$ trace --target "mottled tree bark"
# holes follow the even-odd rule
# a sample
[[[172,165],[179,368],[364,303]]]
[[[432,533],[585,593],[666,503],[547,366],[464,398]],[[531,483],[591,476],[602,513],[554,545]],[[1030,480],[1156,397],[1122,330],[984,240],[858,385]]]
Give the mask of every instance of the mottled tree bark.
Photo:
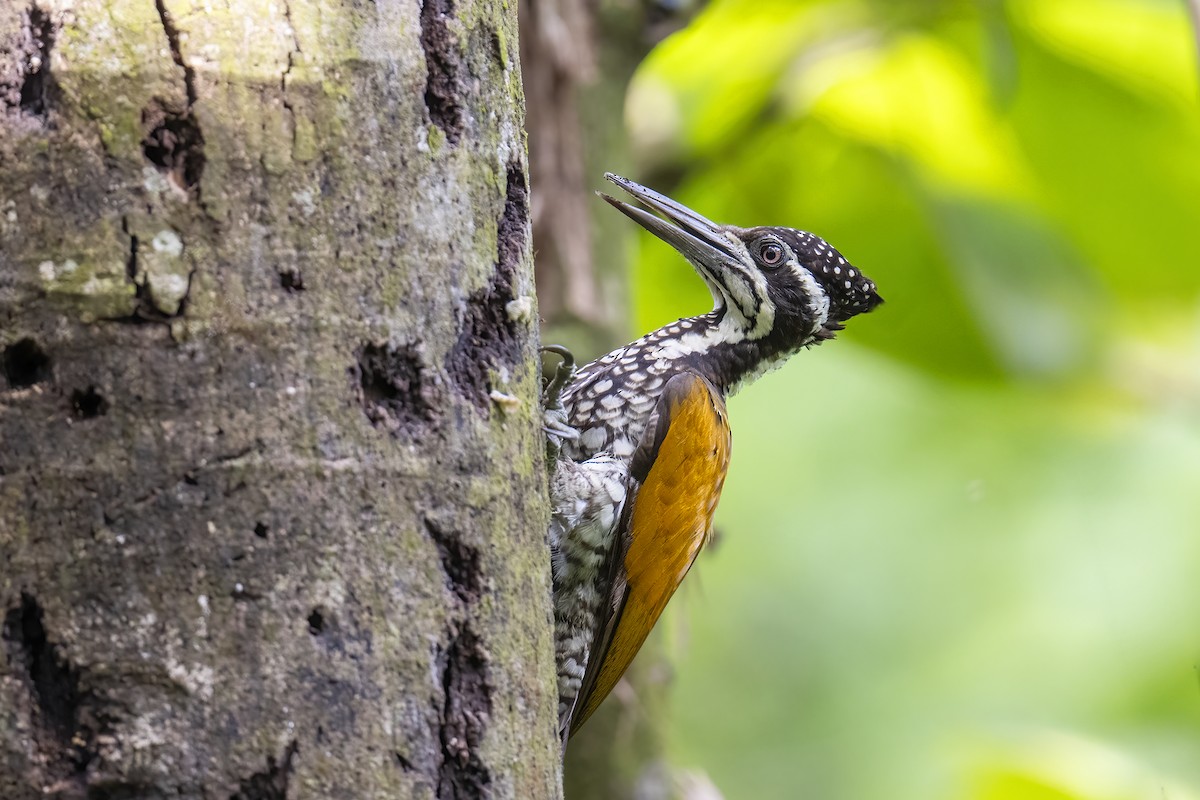
[[[0,748],[0,798],[552,798],[560,796],[550,617],[545,491],[515,5],[499,0],[33,0],[0,5]]]

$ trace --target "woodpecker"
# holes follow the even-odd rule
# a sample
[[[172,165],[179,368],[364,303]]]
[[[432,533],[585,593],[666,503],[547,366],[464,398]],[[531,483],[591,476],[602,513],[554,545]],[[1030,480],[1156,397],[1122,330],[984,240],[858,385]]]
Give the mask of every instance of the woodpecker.
[[[711,292],[715,306],[709,313],[673,322],[578,369],[562,368],[546,392],[545,428],[553,461],[550,482],[552,517],[549,535],[552,559],[560,733],[564,741],[586,721],[623,674],[708,538],[730,459],[731,437],[725,399],[802,349],[833,338],[847,320],[882,303],[875,284],[819,236],[792,228],[719,226],[670,198],[625,178],[606,173],[606,178],[636,199],[637,206],[600,193],[604,200],[677,250],[690,262]]]

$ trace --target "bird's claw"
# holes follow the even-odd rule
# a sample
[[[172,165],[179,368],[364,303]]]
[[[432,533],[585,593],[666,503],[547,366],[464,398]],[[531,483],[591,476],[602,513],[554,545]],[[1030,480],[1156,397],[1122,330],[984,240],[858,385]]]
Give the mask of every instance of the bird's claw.
[[[580,438],[579,430],[568,424],[566,413],[560,402],[562,391],[575,373],[575,359],[568,348],[558,345],[550,345],[541,347],[541,351],[558,355],[561,359],[542,393],[543,409],[543,430],[547,437],[547,450],[551,463],[557,459],[564,441],[573,441]]]
[[[569,349],[560,345],[547,345],[540,348],[540,352],[558,355],[561,359],[554,372],[543,391],[543,404],[546,409],[552,409],[559,408],[559,401],[563,389],[575,373],[575,358]]]

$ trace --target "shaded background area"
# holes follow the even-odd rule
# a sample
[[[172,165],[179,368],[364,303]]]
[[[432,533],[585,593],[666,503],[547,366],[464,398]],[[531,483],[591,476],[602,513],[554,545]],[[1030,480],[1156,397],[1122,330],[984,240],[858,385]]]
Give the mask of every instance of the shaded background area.
[[[714,0],[688,27],[660,44],[636,74],[627,99],[626,119],[641,178],[718,221],[799,226],[828,238],[877,282],[888,304],[853,323],[838,341],[802,354],[731,402],[736,454],[717,522],[725,535],[699,564],[666,616],[677,673],[670,741],[674,763],[702,767],[728,798],[979,798],[1200,798],[1200,120],[1194,39],[1186,3],[1163,0],[1010,0],[1006,2],[918,2]],[[635,326],[639,332],[708,308],[708,292],[670,248],[645,238],[635,273]]]

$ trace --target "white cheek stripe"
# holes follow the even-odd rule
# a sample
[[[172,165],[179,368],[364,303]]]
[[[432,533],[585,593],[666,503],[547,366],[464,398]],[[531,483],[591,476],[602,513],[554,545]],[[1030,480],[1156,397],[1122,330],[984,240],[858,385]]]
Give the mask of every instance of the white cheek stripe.
[[[723,318],[721,328],[726,329],[726,323],[731,323],[728,330],[737,330],[737,339],[725,339],[729,341],[739,341],[743,339],[758,339],[768,334],[774,326],[775,317],[774,308],[770,302],[766,278],[755,264],[744,242],[730,231],[725,231],[724,236],[732,244],[740,255],[739,263],[726,269],[733,274],[723,283],[728,284],[729,297],[721,298],[715,296],[719,284],[709,284],[714,293],[714,300],[720,302],[723,298],[727,315]],[[758,309],[752,326],[744,311],[753,309],[757,305]],[[749,277],[749,285],[744,278]]]
[[[761,271],[755,267],[748,270],[754,282],[754,290],[757,294],[759,299],[759,310],[755,320],[755,327],[748,332],[748,338],[755,339],[765,336],[770,332],[774,325],[775,319],[775,312],[774,305],[770,300],[766,278]]]
[[[791,269],[803,286],[807,297],[807,307],[813,318],[813,325],[809,334],[815,334],[828,320],[830,308],[830,301],[826,292],[807,269],[793,265]]]

